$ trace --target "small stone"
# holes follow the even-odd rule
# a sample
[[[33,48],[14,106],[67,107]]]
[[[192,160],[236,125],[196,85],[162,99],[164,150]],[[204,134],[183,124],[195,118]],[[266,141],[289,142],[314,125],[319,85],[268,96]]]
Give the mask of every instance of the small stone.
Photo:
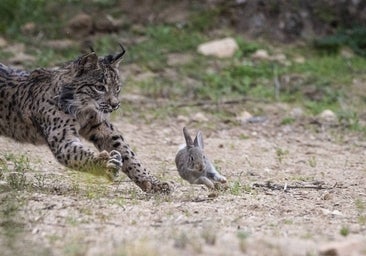
[[[102,32],[105,33],[116,32],[118,29],[117,22],[111,16],[107,15],[108,16],[102,16],[96,19],[94,23],[94,27],[96,31]]]
[[[252,59],[259,60],[269,60],[270,58],[270,57],[267,51],[263,49],[259,49],[251,55]]]
[[[352,255],[363,255],[363,253],[366,249],[366,240],[364,239],[349,239],[345,241],[336,241],[328,243],[319,247],[319,255],[326,256],[331,256]]]
[[[332,111],[328,109],[327,109],[323,111],[322,111],[318,116],[321,121],[326,122],[331,122],[329,123],[337,122],[337,118],[336,114]]]
[[[276,61],[280,63],[283,63],[287,62],[287,58],[285,54],[281,53],[274,55],[271,57],[271,60]]]
[[[294,58],[293,61],[298,64],[302,64],[305,63],[305,58],[301,56],[298,56]]]
[[[170,66],[177,66],[186,64],[192,61],[192,57],[191,55],[175,53],[174,53],[167,55],[167,64]]]
[[[326,192],[322,194],[321,197],[322,200],[330,200],[332,197],[330,193],[328,192]]]
[[[142,72],[136,75],[134,78],[135,81],[147,81],[154,78],[156,75],[157,74],[150,71],[145,71],[147,72]]]
[[[22,64],[26,62],[33,62],[35,61],[35,57],[31,55],[26,54],[23,52],[19,52],[13,57],[9,59],[9,62],[16,65],[18,64]]]
[[[177,117],[177,121],[180,123],[188,123],[189,122],[189,118],[185,116],[181,115],[178,115]]]
[[[0,48],[2,48],[6,46],[7,46],[7,41],[2,37],[0,37]]]
[[[68,31],[65,31],[73,37],[80,38],[84,36],[88,35],[92,32],[93,26],[93,21],[90,15],[88,15],[84,13],[80,13],[72,18],[68,23],[66,30]]]
[[[252,114],[247,111],[244,111],[242,112],[236,117],[237,121],[238,121],[243,124],[244,123],[246,123],[248,119],[252,118]]]
[[[353,56],[354,58],[354,54],[353,52],[350,48],[344,47],[343,47],[340,52],[340,55],[345,58],[348,59],[352,58]]]
[[[267,117],[263,116],[254,116],[247,119],[248,124],[249,123],[262,123],[266,121],[267,119]]]
[[[11,188],[10,188],[9,184],[5,181],[1,180],[0,183],[0,193],[10,191]]]
[[[230,38],[219,39],[221,40],[216,40],[204,43],[198,46],[198,47],[197,51],[201,54],[202,54],[206,56],[213,56],[217,57],[222,58],[232,57],[234,55],[235,51],[239,49],[238,45],[234,39],[229,37]]]
[[[68,39],[64,39],[62,40],[50,40],[45,42],[45,45],[51,48],[60,50],[67,49],[73,46],[74,45],[74,41]]]
[[[291,117],[295,118],[299,118],[303,116],[304,114],[303,110],[302,109],[302,108],[297,107],[293,109],[290,111],[290,113]]]
[[[36,28],[36,24],[33,22],[29,22],[25,24],[21,27],[21,32],[24,34],[28,34],[26,35],[33,34],[35,32]]]
[[[191,117],[192,121],[197,122],[206,122],[210,120],[201,112],[198,112]]]
[[[343,215],[340,211],[336,210],[334,210],[332,211],[327,209],[321,208],[321,212],[325,215],[329,215],[333,217],[339,216],[343,216]]]
[[[216,192],[210,192],[212,193],[208,194],[208,198],[215,198],[219,196],[220,195]]]

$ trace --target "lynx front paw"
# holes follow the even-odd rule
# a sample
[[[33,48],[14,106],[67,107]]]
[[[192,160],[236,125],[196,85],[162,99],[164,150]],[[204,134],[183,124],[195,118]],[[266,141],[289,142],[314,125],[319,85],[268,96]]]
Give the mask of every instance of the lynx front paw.
[[[114,150],[112,150],[109,154],[110,156],[108,161],[107,162],[107,173],[111,180],[114,180],[117,176],[119,171],[122,167],[123,164],[121,155],[118,151]]]
[[[119,170],[122,166],[123,164],[121,155],[118,151],[114,150],[112,150],[109,154],[109,160],[107,162],[107,168],[113,168]]]
[[[106,171],[109,178],[109,179],[114,180],[114,178],[116,178],[119,171],[122,167],[123,163],[121,155],[118,151],[114,150],[113,150],[109,153],[106,151],[104,151],[100,152],[98,158],[103,161],[104,161],[106,165],[105,165],[107,170]]]
[[[166,194],[170,194],[173,190],[173,186],[167,182],[156,182],[152,183],[151,181],[145,181],[140,184],[139,185],[142,190],[149,193],[155,193]]]
[[[156,193],[168,194],[172,193],[173,189],[173,185],[171,183],[165,182],[163,182],[158,184],[154,186],[153,187],[153,191]]]

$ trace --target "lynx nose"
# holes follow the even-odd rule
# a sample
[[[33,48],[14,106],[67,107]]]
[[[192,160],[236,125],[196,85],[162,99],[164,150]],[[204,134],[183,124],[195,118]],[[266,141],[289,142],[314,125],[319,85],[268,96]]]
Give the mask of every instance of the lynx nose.
[[[115,110],[119,108],[120,104],[119,100],[117,99],[119,98],[111,97],[109,100],[109,104],[113,111],[114,110]]]
[[[120,106],[120,103],[118,102],[113,102],[110,104],[113,110],[117,110]]]

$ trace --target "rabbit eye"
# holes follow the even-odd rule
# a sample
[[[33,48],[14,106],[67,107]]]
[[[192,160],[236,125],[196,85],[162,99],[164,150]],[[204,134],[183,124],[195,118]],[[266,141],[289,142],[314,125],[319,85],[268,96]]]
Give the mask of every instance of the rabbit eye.
[[[192,156],[188,158],[190,159],[189,160],[192,162],[194,161],[192,160],[194,160]]]

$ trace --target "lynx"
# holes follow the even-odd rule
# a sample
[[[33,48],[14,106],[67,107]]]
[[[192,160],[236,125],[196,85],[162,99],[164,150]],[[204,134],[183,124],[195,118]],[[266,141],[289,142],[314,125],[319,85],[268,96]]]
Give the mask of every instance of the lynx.
[[[118,109],[120,105],[118,98],[121,87],[118,66],[125,52],[123,46],[120,53],[99,58],[93,50],[72,61],[51,69],[43,68],[36,69],[30,72],[13,68],[0,64],[0,135],[10,137],[19,142],[36,144],[47,144],[57,160],[65,166],[79,170],[86,171],[96,167],[101,169],[110,179],[114,179],[120,169],[145,192],[170,192],[170,184],[161,182],[144,168],[119,131],[110,121],[110,113]],[[82,143],[81,137],[93,143],[99,152],[94,151]]]

